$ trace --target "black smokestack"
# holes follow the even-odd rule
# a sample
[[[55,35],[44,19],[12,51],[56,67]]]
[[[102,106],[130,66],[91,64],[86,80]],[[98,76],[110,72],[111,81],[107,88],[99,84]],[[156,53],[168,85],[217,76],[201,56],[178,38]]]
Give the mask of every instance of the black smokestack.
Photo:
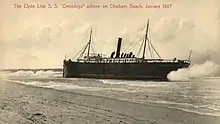
[[[122,39],[122,38],[118,38],[118,42],[116,54],[116,58],[119,58],[120,54],[121,45]]]

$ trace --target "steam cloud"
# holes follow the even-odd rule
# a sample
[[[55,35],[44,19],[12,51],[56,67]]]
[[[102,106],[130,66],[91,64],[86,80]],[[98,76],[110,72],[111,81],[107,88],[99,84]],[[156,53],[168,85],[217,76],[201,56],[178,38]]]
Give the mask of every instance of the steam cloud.
[[[206,1],[194,0],[193,2],[189,0],[169,1],[172,5],[172,9],[79,9],[33,9],[29,10],[25,9],[15,9],[10,5],[14,4],[12,0],[2,2],[1,10],[8,13],[0,13],[2,25],[1,33],[3,37],[1,39],[0,45],[1,68],[43,68],[62,67],[62,62],[65,54],[72,57],[80,50],[88,39],[89,30],[93,27],[93,44],[95,51],[97,51],[109,54],[115,49],[117,38],[120,36],[124,38],[122,47],[126,48],[131,42],[138,42],[136,35],[140,36],[143,35],[145,23],[148,18],[150,19],[150,37],[154,45],[163,58],[173,58],[175,57],[183,59],[187,58],[190,50],[192,50],[192,65],[190,69],[179,70],[176,72],[172,72],[169,76],[175,73],[185,73],[184,75],[189,77],[212,76],[219,76],[219,71],[220,59],[219,55],[220,49],[219,24],[220,20],[220,9],[218,0]],[[153,0],[144,1],[140,0],[134,1],[135,0],[117,1],[110,1],[117,4],[122,3],[154,3]],[[160,0],[157,2],[163,4],[166,1]],[[80,2],[75,0],[72,3]],[[55,3],[59,4],[59,0]],[[33,3],[37,1],[32,1]]]

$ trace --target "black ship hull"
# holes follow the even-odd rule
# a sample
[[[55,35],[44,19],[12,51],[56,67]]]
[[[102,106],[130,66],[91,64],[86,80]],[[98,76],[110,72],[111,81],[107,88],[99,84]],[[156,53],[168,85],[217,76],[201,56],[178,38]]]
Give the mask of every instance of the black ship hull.
[[[163,63],[112,63],[93,63],[65,61],[64,60],[63,77],[68,78],[89,78],[110,79],[116,79],[137,80],[168,80],[167,75],[172,71],[173,71],[177,70],[181,68],[185,68],[189,67],[189,63],[182,62],[170,63],[169,62]]]

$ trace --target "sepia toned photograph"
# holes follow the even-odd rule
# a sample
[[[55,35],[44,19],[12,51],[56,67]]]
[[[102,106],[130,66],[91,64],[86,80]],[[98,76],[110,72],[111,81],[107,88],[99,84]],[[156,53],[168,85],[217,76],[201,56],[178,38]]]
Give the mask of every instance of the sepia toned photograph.
[[[220,119],[220,5],[220,0],[94,0],[0,0],[0,124],[220,124]]]

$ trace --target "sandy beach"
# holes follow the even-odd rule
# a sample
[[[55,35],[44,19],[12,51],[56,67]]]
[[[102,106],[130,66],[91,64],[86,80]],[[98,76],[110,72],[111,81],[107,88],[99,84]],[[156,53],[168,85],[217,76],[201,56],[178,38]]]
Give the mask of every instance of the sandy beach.
[[[0,112],[0,123],[17,124],[28,124],[32,123],[43,124],[106,124],[219,124],[220,120],[219,117],[198,115],[198,114],[177,110],[172,108],[168,108],[154,104],[144,104],[131,102],[122,100],[99,96],[91,95],[87,93],[76,93],[73,91],[70,92],[51,89],[41,88],[14,83],[8,82],[1,80],[0,87]]]

